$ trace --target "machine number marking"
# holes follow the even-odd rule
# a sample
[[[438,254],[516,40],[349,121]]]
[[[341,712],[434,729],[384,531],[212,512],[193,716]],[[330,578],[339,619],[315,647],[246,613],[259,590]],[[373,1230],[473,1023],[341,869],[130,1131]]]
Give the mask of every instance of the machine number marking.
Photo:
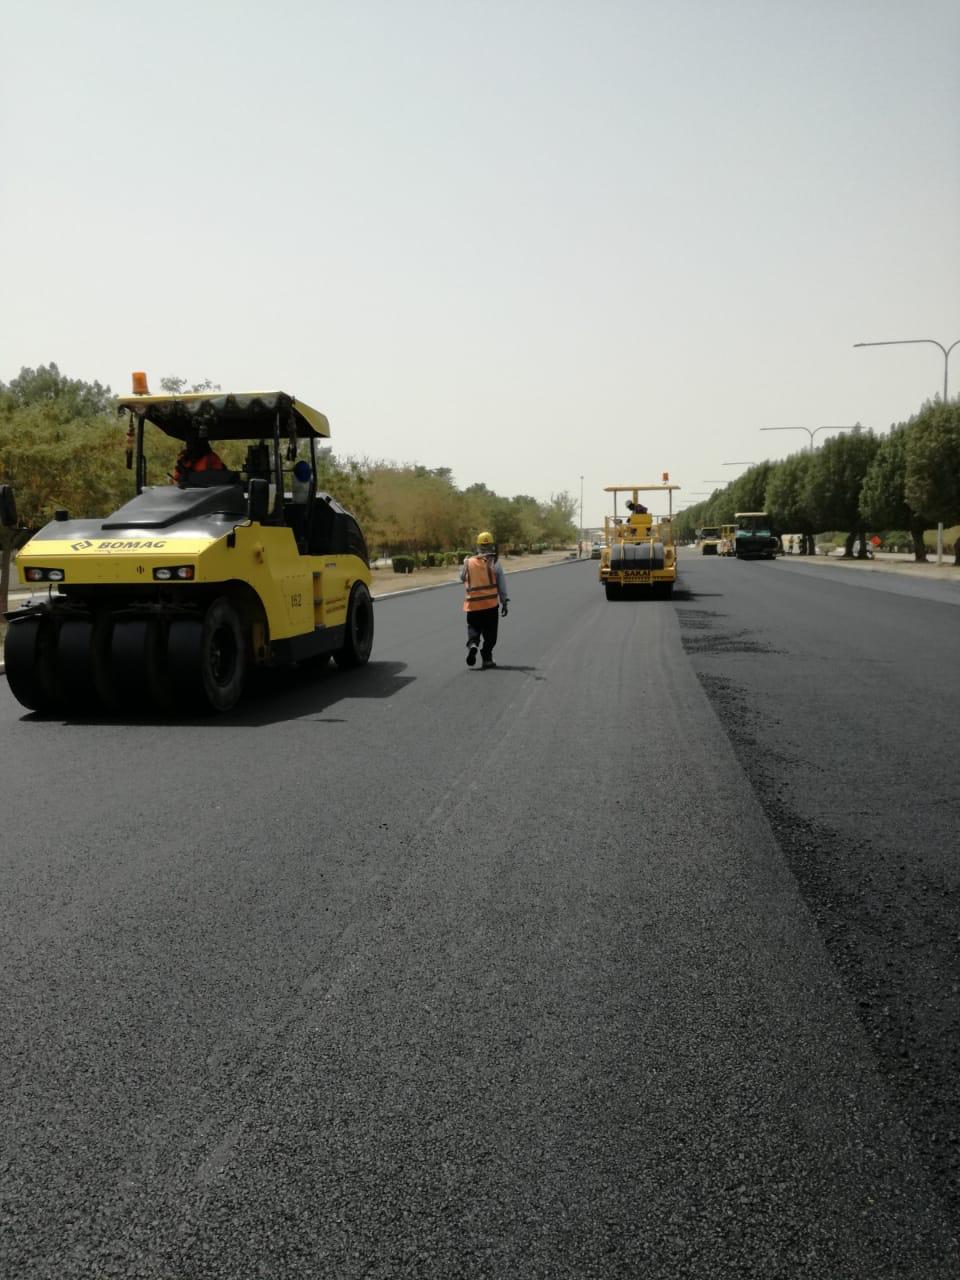
[[[302,593],[293,593],[290,597],[290,603],[292,608],[300,608],[302,605]]]

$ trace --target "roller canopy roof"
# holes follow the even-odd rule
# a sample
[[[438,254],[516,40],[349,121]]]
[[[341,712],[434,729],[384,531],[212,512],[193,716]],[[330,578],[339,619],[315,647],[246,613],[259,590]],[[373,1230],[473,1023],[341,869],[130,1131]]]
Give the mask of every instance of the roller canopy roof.
[[[205,392],[174,395],[128,395],[117,398],[119,409],[128,411],[152,423],[169,436],[182,440],[197,434],[216,440],[241,439],[265,439],[273,435],[279,413],[280,434],[287,437],[292,432],[299,438],[330,437],[329,423],[325,415],[284,392],[272,391],[257,391],[241,393]]]
[[[603,492],[627,492],[661,490],[676,490],[682,486],[670,483],[654,483],[652,484],[620,485],[612,486],[606,486]]]

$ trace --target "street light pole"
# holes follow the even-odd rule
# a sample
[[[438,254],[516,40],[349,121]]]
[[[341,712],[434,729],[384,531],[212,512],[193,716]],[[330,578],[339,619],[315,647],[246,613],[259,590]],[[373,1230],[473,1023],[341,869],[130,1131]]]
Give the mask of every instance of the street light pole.
[[[852,429],[852,428],[844,426],[835,426],[825,425],[812,430],[805,427],[768,427],[758,429],[761,431],[805,431],[808,435],[810,440],[809,451],[813,453],[815,435],[824,430],[834,430],[842,433]]]
[[[580,533],[578,547],[578,559],[582,551],[583,537],[584,533],[583,522],[583,492],[584,476],[580,475],[580,506],[579,517]]]
[[[960,344],[960,338],[947,347],[935,339],[910,339],[908,340],[896,340],[865,342],[860,342],[853,344],[854,348],[893,345],[929,344],[937,346],[944,355],[944,369],[943,402],[946,403],[948,396],[948,365],[950,352]]]

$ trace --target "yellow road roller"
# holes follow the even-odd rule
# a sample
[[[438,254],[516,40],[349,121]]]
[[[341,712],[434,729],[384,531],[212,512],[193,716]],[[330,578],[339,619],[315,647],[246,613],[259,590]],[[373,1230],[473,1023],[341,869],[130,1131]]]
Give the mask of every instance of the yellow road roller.
[[[9,688],[24,706],[40,712],[106,709],[115,712],[138,706],[169,710],[227,711],[236,704],[252,669],[333,657],[341,668],[365,665],[371,653],[374,626],[367,547],[358,520],[329,494],[317,490],[317,443],[330,435],[326,416],[285,392],[149,394],[144,375],[134,375],[134,393],[118,400],[118,411],[127,418],[127,465],[134,473],[134,496],[106,519],[72,519],[62,510],[20,550],[17,563],[20,582],[37,592],[27,607],[8,614],[5,659]],[[169,456],[182,445],[173,475],[163,475],[157,457]]]
[[[721,553],[722,532],[720,526],[711,526],[700,529],[698,538],[701,555],[716,555]]]
[[[662,483],[605,487],[604,492],[613,493],[613,515],[605,517],[604,545],[600,563],[600,581],[604,587],[607,600],[618,600],[633,595],[671,597],[677,577],[677,561],[672,529],[672,492],[681,486],[669,483],[666,472]],[[665,515],[653,516],[639,498],[640,492],[666,492],[669,512]],[[626,503],[627,514],[621,518],[617,509],[617,494],[629,494]]]

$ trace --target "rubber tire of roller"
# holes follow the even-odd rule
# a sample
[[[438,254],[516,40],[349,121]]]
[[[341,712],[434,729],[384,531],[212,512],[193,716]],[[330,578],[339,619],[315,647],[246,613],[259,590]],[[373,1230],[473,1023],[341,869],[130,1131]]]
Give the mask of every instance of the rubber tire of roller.
[[[54,661],[56,642],[55,624],[50,617],[33,617],[12,620],[7,630],[4,647],[4,657],[7,680],[11,692],[22,705],[33,711],[44,712],[53,709],[59,700]]]
[[[351,592],[347,616],[345,641],[343,647],[334,654],[338,667],[351,668],[367,664],[372,650],[374,631],[373,603],[366,585],[362,582],[355,584]]]

